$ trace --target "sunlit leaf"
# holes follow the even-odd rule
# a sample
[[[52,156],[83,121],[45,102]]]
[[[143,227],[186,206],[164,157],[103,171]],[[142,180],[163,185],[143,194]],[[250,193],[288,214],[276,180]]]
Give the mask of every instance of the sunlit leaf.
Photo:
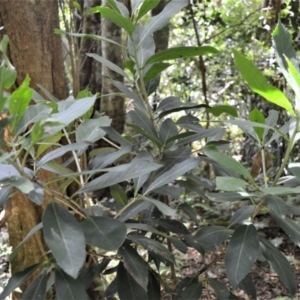
[[[252,90],[257,93],[263,97],[267,100],[283,108],[289,112],[293,115],[295,115],[294,111],[291,104],[282,91],[275,87],[269,84],[266,79],[259,70],[252,62],[235,50],[233,50],[235,62],[239,69],[243,78],[248,84]]]

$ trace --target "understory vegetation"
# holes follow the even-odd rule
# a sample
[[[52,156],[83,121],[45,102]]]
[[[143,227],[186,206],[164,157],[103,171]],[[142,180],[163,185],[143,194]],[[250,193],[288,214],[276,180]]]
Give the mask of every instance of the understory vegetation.
[[[131,1],[131,11],[121,1],[107,0],[108,6],[94,6],[84,12],[90,16],[100,15],[123,29],[121,43],[106,36],[72,31],[67,19],[55,33],[72,42],[86,37],[117,47],[121,51],[123,67],[94,52],[88,52],[85,56],[120,77],[103,76],[118,91],[105,94],[92,92],[88,86],[77,92],[74,78],[69,80],[70,93],[66,99],[58,99],[42,86],[32,88],[30,73],[23,78],[22,84],[16,85],[18,69],[14,67],[9,51],[10,37],[4,34],[0,44],[1,57],[0,74],[0,152],[0,204],[3,208],[1,220],[8,221],[16,208],[12,200],[17,195],[22,194],[41,210],[41,217],[18,245],[11,250],[7,259],[12,265],[21,248],[37,238],[41,254],[38,261],[13,274],[3,286],[0,299],[4,299],[12,293],[18,299],[98,299],[145,300],[170,299],[175,300],[198,299],[270,299],[260,285],[266,273],[276,278],[277,296],[299,297],[299,262],[300,228],[299,220],[300,166],[297,154],[300,135],[300,71],[294,32],[289,31],[290,7],[285,7],[270,34],[270,40],[260,41],[259,36],[266,34],[267,22],[256,33],[245,20],[254,17],[259,7],[247,15],[239,15],[241,7],[229,0],[221,10],[210,2],[202,12],[202,1],[172,0],[157,14],[150,17],[149,13],[159,4],[159,0]],[[115,115],[95,110],[95,105],[113,93],[126,99],[126,125],[123,133],[115,128]],[[154,33],[170,25],[169,47],[157,52]],[[287,241],[288,254],[278,247],[282,242],[283,236]],[[0,258],[0,269],[7,269],[7,263]],[[75,1],[72,7],[80,12],[83,8]],[[238,23],[234,23],[226,4],[230,7]],[[246,35],[254,42],[241,44]],[[30,214],[28,210],[19,207],[19,214]],[[70,65],[66,65],[66,70],[71,79]],[[285,84],[283,89],[277,83],[276,78]],[[204,35],[201,28],[210,28]],[[70,18],[71,12],[62,11]],[[108,111],[113,111],[113,101]],[[180,41],[175,34],[183,36]]]

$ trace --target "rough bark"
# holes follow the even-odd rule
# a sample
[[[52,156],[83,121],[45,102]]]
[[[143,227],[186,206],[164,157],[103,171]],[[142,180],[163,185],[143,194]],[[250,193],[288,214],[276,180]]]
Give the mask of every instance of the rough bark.
[[[101,91],[101,65],[97,61],[90,57],[86,57],[86,53],[95,53],[101,56],[101,43],[90,38],[81,38],[80,45],[80,91],[88,87],[92,93],[96,93]],[[82,33],[88,34],[101,35],[101,19],[100,14],[89,14],[83,16],[82,29]],[[84,11],[92,7],[101,5],[101,0],[85,0],[83,6]],[[99,104],[96,104],[96,110],[99,110],[100,106]]]
[[[125,107],[124,98],[121,96],[112,95],[116,93],[120,92],[115,88],[110,79],[123,82],[123,77],[104,66],[102,66],[102,93],[101,106],[100,110],[110,117],[112,120],[112,125],[114,129],[121,133],[123,132],[125,123]],[[119,46],[103,42],[101,43],[102,51],[102,56],[108,60],[119,66],[120,68],[124,68],[121,48]],[[119,27],[109,19],[104,19],[102,23],[102,35],[120,44],[122,43],[121,28]],[[104,0],[103,1],[102,5],[106,4]]]
[[[58,5],[57,1],[34,0],[12,1],[1,0],[0,3],[0,18],[5,29],[5,33],[10,37],[10,54],[11,60],[17,71],[17,85],[21,84],[27,73],[31,79],[31,87],[38,90],[37,84],[40,84],[52,94],[59,99],[64,99],[67,95],[67,87],[62,54],[62,45],[60,36],[54,34],[54,29],[59,27],[58,10]],[[46,196],[43,206],[37,206],[30,201],[23,195],[17,194],[10,199],[12,207],[11,215],[8,222],[9,240],[10,244],[14,248],[21,242],[28,232],[32,228],[41,221],[42,212],[50,198]],[[43,244],[41,232],[35,234],[32,238],[21,247],[16,258],[11,265],[11,272],[15,273],[33,264],[43,261],[45,258],[45,245]],[[48,181],[51,176],[50,172],[41,171],[38,175],[40,181]],[[29,282],[27,281],[21,288],[25,289]],[[55,184],[52,188],[56,188]]]

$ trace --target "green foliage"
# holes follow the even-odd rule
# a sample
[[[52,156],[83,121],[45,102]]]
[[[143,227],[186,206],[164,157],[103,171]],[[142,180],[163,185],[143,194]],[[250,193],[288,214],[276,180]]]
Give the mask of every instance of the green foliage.
[[[114,64],[95,54],[86,54],[124,77],[134,89],[130,89],[124,83],[112,81],[125,97],[133,100],[133,108],[128,114],[131,128],[143,138],[141,143],[135,138],[128,140],[111,127],[111,120],[103,116],[89,117],[97,96],[83,91],[75,98],[58,101],[52,96],[53,102],[32,100],[33,92],[29,87],[30,77],[11,95],[0,93],[12,118],[7,118],[7,123],[0,123],[1,129],[10,128],[9,140],[2,139],[11,154],[1,150],[0,181],[0,204],[4,203],[15,187],[37,205],[43,205],[46,193],[52,197],[43,214],[42,222],[32,229],[9,258],[13,260],[19,248],[39,230],[43,231],[44,240],[49,249],[49,257],[41,264],[35,265],[13,275],[1,294],[1,299],[6,297],[39,268],[40,272],[22,296],[23,298],[44,299],[48,293],[55,292],[56,299],[88,299],[86,291],[96,277],[111,273],[116,275],[104,292],[105,298],[117,293],[120,299],[161,299],[161,286],[176,299],[197,299],[201,297],[203,286],[210,285],[219,299],[237,299],[223,283],[210,277],[201,270],[170,287],[159,274],[161,264],[174,269],[177,261],[172,246],[185,254],[189,246],[205,259],[207,254],[217,248],[225,255],[224,261],[227,277],[233,291],[239,287],[252,297],[256,298],[256,291],[249,272],[257,260],[263,258],[270,263],[280,280],[293,296],[297,291],[297,284],[292,269],[285,256],[269,242],[261,237],[253,224],[256,217],[260,212],[268,213],[296,245],[300,244],[300,226],[288,216],[298,211],[289,206],[278,195],[299,193],[299,187],[282,187],[278,183],[296,140],[300,121],[298,111],[281,91],[269,84],[257,67],[237,51],[233,50],[235,62],[243,78],[253,91],[281,107],[291,114],[291,122],[277,130],[278,113],[272,110],[266,119],[257,108],[251,112],[248,120],[238,120],[236,108],[228,105],[212,106],[186,103],[173,95],[163,99],[155,112],[151,108],[147,83],[152,84],[154,79],[171,64],[157,64],[164,61],[220,53],[212,46],[192,47],[174,47],[156,54],[152,33],[166,25],[170,19],[189,3],[184,0],[174,0],[169,2],[161,13],[151,19],[143,26],[138,22],[146,13],[157,5],[159,1],[135,1],[133,7],[134,15],[130,16],[121,2],[110,0],[111,9],[103,6],[90,9],[87,13],[99,13],[122,27],[127,33],[127,47],[123,47],[124,57],[128,58],[130,75]],[[222,151],[228,148],[223,128],[204,128],[199,117],[194,112],[201,109],[218,117],[222,112],[231,116],[230,122],[237,125],[255,140],[261,152],[261,160],[259,164],[264,178],[264,185],[260,185],[244,165]],[[193,192],[203,199],[211,198],[215,201],[239,201],[246,198],[252,200],[235,211],[228,226],[202,226],[195,210],[187,201],[187,195]],[[287,39],[287,32],[280,22],[274,34],[275,51],[282,64],[282,71],[289,75],[291,87],[299,89],[299,73],[293,62],[294,54],[289,48],[279,48],[278,41]],[[281,166],[271,184],[267,180],[265,146],[275,137],[285,137],[289,144]],[[195,174],[200,164],[210,164],[218,175],[215,182]],[[95,192],[106,187],[110,188],[113,199],[102,199],[96,204],[91,201]],[[11,68],[0,69],[1,78],[11,78],[0,81],[1,91],[10,84],[14,75]],[[89,147],[101,139],[109,140],[111,148],[95,149],[87,155]],[[180,215],[186,220],[196,222],[200,229],[191,235]],[[72,195],[64,195],[65,190],[73,181],[80,185],[77,192]],[[41,170],[47,170],[53,175],[49,182],[42,182],[39,177]],[[52,191],[48,186],[51,181],[60,181],[59,191]],[[73,157],[61,165],[56,161],[68,152]],[[200,145],[202,155],[192,155],[192,144]],[[293,165],[291,179],[299,178],[299,165]],[[78,37],[88,36],[98,40],[114,42],[100,36],[71,34]],[[64,146],[57,143],[63,135],[70,144]],[[4,55],[7,45],[7,36],[0,45]],[[94,264],[85,265],[87,255],[93,258]],[[181,112],[176,121],[170,117],[175,112]],[[68,163],[75,161],[77,169],[73,171]],[[46,155],[42,155],[47,148],[46,143],[50,144]],[[29,160],[33,166],[30,170],[27,165]],[[2,61],[8,65],[5,54]],[[71,142],[71,137],[75,137],[75,142]],[[112,261],[113,267],[107,268]],[[274,133],[270,138],[268,132]]]

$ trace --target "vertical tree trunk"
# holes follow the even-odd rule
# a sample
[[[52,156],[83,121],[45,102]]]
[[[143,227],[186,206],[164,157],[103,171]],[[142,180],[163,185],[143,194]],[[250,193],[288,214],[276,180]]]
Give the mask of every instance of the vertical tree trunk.
[[[114,129],[121,133],[123,132],[125,123],[125,109],[124,98],[121,96],[112,95],[115,93],[119,92],[114,86],[111,81],[107,76],[114,80],[123,82],[124,78],[120,75],[110,70],[106,67],[102,65],[102,91],[101,108],[101,112],[103,112],[111,118],[112,118],[112,125]],[[103,42],[101,43],[102,49],[102,56],[108,60],[119,66],[120,68],[124,68],[122,56],[122,51],[120,47],[116,45]],[[121,28],[119,27],[109,19],[104,19],[102,25],[102,35],[120,44],[122,43]],[[106,4],[104,0],[103,1],[102,5]]]
[[[38,89],[37,84],[40,84],[52,94],[59,99],[64,99],[67,95],[67,86],[63,62],[61,37],[54,34],[54,29],[59,27],[58,10],[58,5],[57,1],[24,0],[22,1],[0,1],[0,18],[5,29],[5,33],[10,37],[10,54],[11,60],[17,71],[17,85],[21,84],[27,74],[31,77],[31,88]],[[50,197],[46,197],[43,207],[37,206],[30,201],[25,196],[18,193],[11,198],[12,212],[8,222],[9,240],[12,247],[16,247],[33,227],[41,221],[42,211]],[[16,258],[12,263],[11,268],[13,274],[33,264],[43,261],[46,253],[41,232],[35,234],[32,238],[21,247]],[[46,171],[41,171],[38,175],[40,181],[48,181],[51,175]],[[25,289],[28,284],[28,282],[21,287]]]

